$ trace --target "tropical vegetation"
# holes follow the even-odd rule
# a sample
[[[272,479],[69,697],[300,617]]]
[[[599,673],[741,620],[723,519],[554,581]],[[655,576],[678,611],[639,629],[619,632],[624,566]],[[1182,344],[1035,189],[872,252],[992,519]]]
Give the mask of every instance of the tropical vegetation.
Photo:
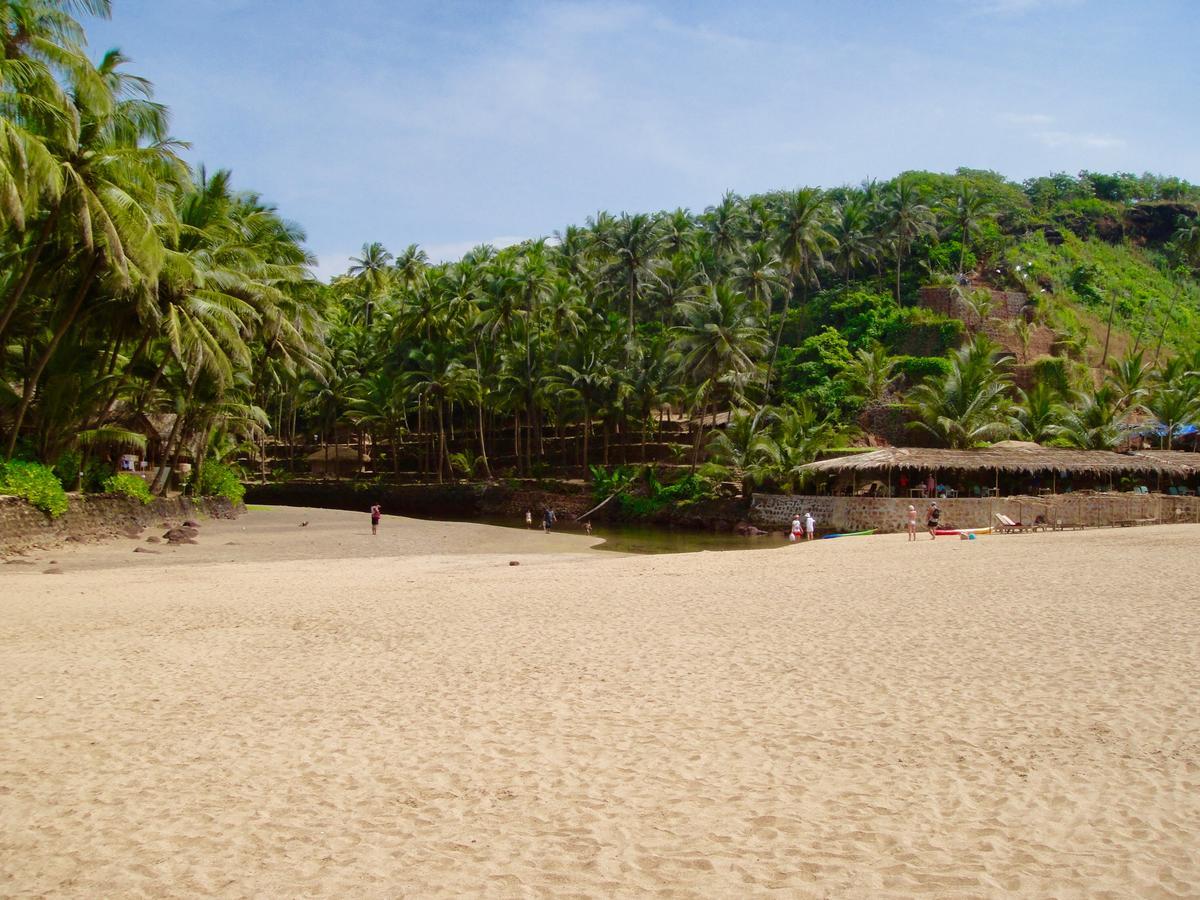
[[[46,466],[66,489],[99,487],[120,452],[147,454],[159,464],[149,489],[160,494],[183,460],[195,465],[187,489],[241,498],[241,480],[295,474],[308,453],[347,446],[380,477],[434,480],[591,472],[590,466],[656,464],[654,498],[686,477],[679,495],[702,496],[699,481],[798,488],[804,464],[832,447],[849,445],[893,422],[893,438],[966,448],[1010,437],[1081,447],[1117,447],[1135,426],[1153,429],[1167,447],[1200,418],[1200,217],[1200,188],[1171,177],[1083,172],[1015,183],[988,171],[920,172],[828,190],[808,187],[743,197],[730,192],[702,211],[597,213],[585,222],[508,248],[477,247],[458,260],[432,261],[415,243],[395,252],[368,240],[343,275],[324,285],[314,277],[302,230],[225,170],[188,166],[163,105],[117,50],[90,58],[77,14],[108,15],[109,0],[0,0],[0,458]],[[997,291],[1021,291],[1032,301],[1016,318],[996,309]],[[922,301],[925,287],[958,299],[950,311]],[[1053,338],[1049,352],[1034,352],[1039,333]]]

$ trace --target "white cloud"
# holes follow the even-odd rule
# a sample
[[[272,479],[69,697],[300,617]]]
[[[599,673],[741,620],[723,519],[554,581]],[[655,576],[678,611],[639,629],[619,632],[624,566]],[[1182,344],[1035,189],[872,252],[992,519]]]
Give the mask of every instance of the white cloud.
[[[1063,127],[1049,128],[1057,121],[1053,115],[1036,112],[1008,113],[1001,116],[999,120],[1024,130],[1028,137],[1052,149],[1067,148],[1098,150],[1111,150],[1126,147],[1126,140],[1113,135],[1084,131],[1069,130]]]

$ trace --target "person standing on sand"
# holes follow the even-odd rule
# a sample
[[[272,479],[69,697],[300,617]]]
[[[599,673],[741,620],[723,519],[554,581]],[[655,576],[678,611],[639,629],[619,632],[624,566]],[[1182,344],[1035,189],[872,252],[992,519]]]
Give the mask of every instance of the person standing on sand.
[[[544,533],[550,533],[553,520],[553,514],[549,507],[544,508],[542,524]]]
[[[370,511],[372,527],[372,534],[376,536],[381,517],[381,508],[379,504],[375,504],[371,506]]]
[[[907,509],[907,525],[908,541],[917,541],[917,513],[913,505],[909,505]]]
[[[941,512],[936,501],[931,503],[927,511],[927,525],[931,539],[936,539],[936,531],[939,525]]]
[[[532,512],[529,508],[525,512],[525,523],[527,528],[532,528]]]
[[[815,519],[812,514],[811,510],[805,512],[805,520],[804,520],[806,536],[806,540],[811,541],[815,538]]]
[[[802,527],[799,514],[796,513],[791,524],[791,529],[789,535],[789,541],[794,542],[800,539],[800,535],[802,534]]]

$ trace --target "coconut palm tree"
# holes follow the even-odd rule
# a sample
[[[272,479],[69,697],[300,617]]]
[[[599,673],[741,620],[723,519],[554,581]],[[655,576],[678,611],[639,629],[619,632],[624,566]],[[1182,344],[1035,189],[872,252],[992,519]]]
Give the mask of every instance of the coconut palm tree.
[[[688,303],[684,309],[685,321],[673,330],[674,349],[678,356],[678,370],[681,378],[696,388],[700,416],[692,467],[697,465],[703,436],[705,412],[710,404],[724,399],[731,400],[741,396],[767,350],[769,343],[749,300],[726,285],[721,284],[709,289],[700,299]]]
[[[363,243],[360,257],[351,257],[347,275],[359,283],[363,305],[363,321],[366,328],[370,328],[373,309],[380,296],[388,287],[393,257],[380,242]],[[410,250],[416,249],[413,245]]]
[[[1040,444],[1049,442],[1063,431],[1062,423],[1065,413],[1062,395],[1047,382],[1038,382],[1028,391],[1017,389],[1017,401],[1012,410],[1013,415],[1014,435],[1020,439]]]
[[[780,257],[790,279],[790,290],[785,293],[781,319],[767,368],[764,388],[769,393],[776,360],[781,342],[791,300],[799,295],[803,304],[808,288],[817,283],[817,273],[825,264],[824,252],[833,244],[833,240],[824,227],[828,206],[821,190],[806,188],[784,194],[779,198],[778,225],[775,237]]]
[[[1194,424],[1200,419],[1200,391],[1195,387],[1194,382],[1180,380],[1175,383],[1158,384],[1141,403],[1141,407],[1152,416],[1158,427],[1164,430],[1163,437],[1164,448],[1168,450],[1172,449],[1173,436],[1183,426]]]
[[[896,255],[896,269],[895,292],[897,303],[901,298],[901,275],[904,259],[914,241],[935,231],[935,218],[930,208],[922,202],[919,192],[911,181],[902,176],[896,179],[884,198],[885,221],[894,244]]]
[[[883,346],[877,342],[868,347],[857,350],[845,374],[853,386],[855,397],[865,405],[876,404],[884,401],[902,376],[895,371],[897,359],[891,356]]]
[[[1144,360],[1144,354],[1141,350],[1127,354],[1124,358],[1109,360],[1109,370],[1105,377],[1105,383],[1112,387],[1114,400],[1119,410],[1125,410],[1137,406],[1150,390],[1152,378],[1152,370]]]
[[[875,259],[875,249],[872,243],[870,228],[870,211],[866,200],[861,192],[854,191],[848,193],[843,201],[835,205],[831,219],[826,226],[833,239],[832,260],[842,275],[844,284],[848,289],[852,271]]]
[[[962,179],[952,196],[942,202],[942,211],[951,221],[951,228],[960,242],[958,273],[962,275],[964,271],[965,255],[971,236],[978,232],[982,223],[992,216],[993,204],[979,189],[968,181]]]
[[[1008,357],[994,362],[997,347],[981,334],[951,355],[949,372],[943,377],[930,379],[917,386],[909,397],[910,406],[920,419],[912,425],[923,430],[946,446],[957,449],[965,449],[1003,439],[1011,433],[1010,401],[1007,397],[1010,381],[1003,368]]]
[[[780,462],[779,447],[771,436],[768,422],[758,409],[740,409],[733,412],[725,429],[713,432],[707,444],[708,463],[701,474],[740,482],[742,496],[748,497],[753,487],[767,480]]]
[[[167,139],[165,110],[151,101],[149,84],[122,71],[125,60],[117,51],[107,53],[96,70],[106,92],[100,98],[74,97],[75,115],[71,127],[50,145],[57,159],[64,187],[55,205],[57,226],[38,233],[46,235],[46,243],[35,243],[29,254],[36,262],[53,237],[61,238],[59,253],[42,268],[47,293],[59,296],[48,333],[33,351],[5,454],[11,456],[43,372],[69,329],[74,325],[96,285],[129,291],[153,281],[163,263],[163,250],[156,222],[163,214],[163,181],[180,177],[184,170]],[[0,319],[0,345],[3,332],[33,279],[19,278]]]
[[[770,245],[763,241],[757,241],[743,248],[730,274],[730,283],[733,288],[748,297],[758,308],[759,314],[765,321],[770,311],[773,297],[786,287],[786,279],[779,258]]]
[[[598,242],[612,260],[606,269],[606,275],[618,294],[623,295],[627,305],[628,335],[632,338],[636,322],[636,314],[644,283],[652,277],[652,266],[664,238],[654,219],[645,214],[621,215],[612,227],[598,234]]]
[[[836,441],[844,437],[844,429],[828,414],[822,414],[810,403],[800,400],[772,410],[770,414],[773,421],[772,438],[776,450],[775,457],[766,467],[768,477],[789,492],[798,493],[807,474],[804,466],[814,461],[821,452],[834,445]]]
[[[1121,440],[1124,415],[1117,401],[1117,395],[1113,388],[1106,386],[1093,393],[1076,393],[1065,408],[1060,435],[1061,440],[1068,446],[1079,449],[1096,450],[1113,450]]]

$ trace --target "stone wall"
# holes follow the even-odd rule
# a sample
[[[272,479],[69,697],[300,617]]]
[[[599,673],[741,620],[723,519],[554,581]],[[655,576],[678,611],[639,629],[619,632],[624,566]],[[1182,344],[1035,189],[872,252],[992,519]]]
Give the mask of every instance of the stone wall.
[[[211,498],[196,501],[186,498],[160,498],[147,505],[124,495],[72,495],[68,510],[55,520],[18,497],[0,496],[0,553],[16,553],[31,549],[48,547],[67,540],[90,541],[122,536],[162,522],[177,525],[186,519],[201,515],[223,518],[235,518],[241,510],[224,500]]]
[[[948,528],[980,528],[996,524],[994,513],[1005,514],[1015,521],[1030,523],[1040,514],[1050,521],[1101,527],[1138,519],[1154,519],[1163,523],[1200,522],[1200,498],[1171,496],[1162,494],[1090,494],[1076,493],[1045,497],[959,498],[939,500],[943,525]],[[921,524],[929,501],[921,498],[878,498],[753,494],[750,521],[762,528],[786,528],[794,515],[812,512],[822,532],[836,532],[872,529],[882,532],[903,531],[908,504],[915,505]]]
[[[960,296],[959,290],[953,287],[929,286],[920,288],[918,304],[948,317],[961,319],[968,327],[977,328],[982,324],[979,318]],[[1025,310],[1029,303],[1028,297],[1024,292],[1001,291],[967,285],[962,288],[963,293],[971,293],[981,290],[987,291],[992,297],[991,317],[1003,320],[1010,320],[1026,315]]]

